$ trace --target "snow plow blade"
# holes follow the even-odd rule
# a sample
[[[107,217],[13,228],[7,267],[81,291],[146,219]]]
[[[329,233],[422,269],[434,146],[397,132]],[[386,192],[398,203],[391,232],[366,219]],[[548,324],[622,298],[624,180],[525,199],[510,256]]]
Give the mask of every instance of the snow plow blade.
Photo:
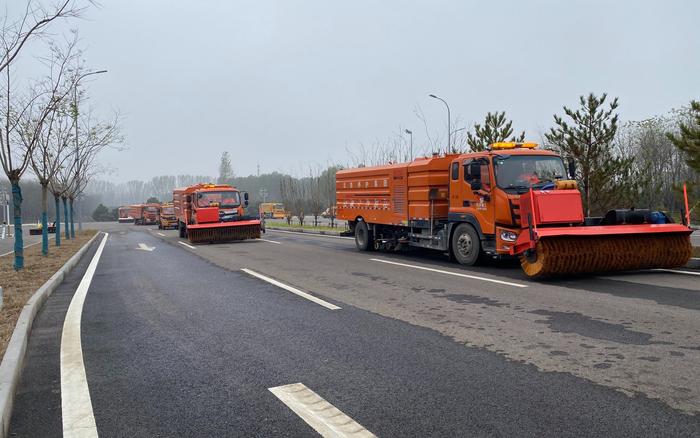
[[[535,278],[554,276],[584,274],[662,268],[676,268],[685,265],[692,255],[692,246],[690,240],[690,230],[685,226],[669,224],[667,225],[639,225],[629,226],[587,227],[577,233],[579,227],[539,229],[535,248],[524,252],[520,256],[521,266],[528,277]]]
[[[236,241],[261,238],[261,225],[259,220],[248,220],[244,221],[219,223],[191,225],[187,227],[187,234],[188,240],[192,243],[215,243]]]

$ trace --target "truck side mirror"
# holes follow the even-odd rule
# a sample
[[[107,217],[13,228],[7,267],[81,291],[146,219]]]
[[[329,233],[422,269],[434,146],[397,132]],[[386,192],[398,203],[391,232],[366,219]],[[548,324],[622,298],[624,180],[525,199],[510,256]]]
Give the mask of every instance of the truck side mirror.
[[[243,192],[244,203],[245,207],[248,207],[249,203],[249,196],[248,192]]]
[[[191,203],[192,201],[192,197],[191,195],[187,195],[186,197],[186,201],[187,203]]]
[[[473,191],[477,191],[482,189],[482,184],[480,180],[472,180],[470,183],[471,188]]]
[[[574,159],[569,157],[568,161],[568,165],[569,177],[572,179],[576,179],[576,164]]]

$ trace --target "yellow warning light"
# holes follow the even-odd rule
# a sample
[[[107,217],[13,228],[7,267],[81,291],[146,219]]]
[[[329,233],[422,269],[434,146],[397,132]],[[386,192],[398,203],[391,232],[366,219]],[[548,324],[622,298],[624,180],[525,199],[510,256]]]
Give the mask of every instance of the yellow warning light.
[[[527,148],[532,149],[537,147],[538,143],[529,142],[525,143],[517,142],[497,142],[490,145],[492,150],[514,149],[515,148]]]

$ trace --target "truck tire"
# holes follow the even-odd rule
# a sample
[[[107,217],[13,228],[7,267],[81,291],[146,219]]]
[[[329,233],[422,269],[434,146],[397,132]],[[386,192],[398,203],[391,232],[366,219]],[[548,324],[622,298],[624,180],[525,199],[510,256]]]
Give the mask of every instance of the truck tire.
[[[186,237],[185,232],[186,231],[183,223],[182,222],[178,222],[179,237],[181,238],[185,238]]]
[[[355,242],[358,250],[363,251],[369,251],[373,249],[373,241],[372,234],[366,222],[362,221],[358,221],[355,227]]]
[[[472,225],[464,223],[456,227],[451,240],[451,252],[457,262],[463,265],[471,266],[477,263],[481,254],[481,246],[478,234]]]

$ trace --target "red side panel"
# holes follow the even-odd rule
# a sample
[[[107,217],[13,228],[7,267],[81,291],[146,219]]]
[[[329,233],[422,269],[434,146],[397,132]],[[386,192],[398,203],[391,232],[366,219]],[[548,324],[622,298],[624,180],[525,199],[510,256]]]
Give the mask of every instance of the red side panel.
[[[580,224],[584,222],[584,217],[581,196],[578,190],[552,190],[550,191],[533,191],[522,194],[520,198],[520,203],[521,221],[523,228],[528,228],[528,214],[531,210],[531,205],[534,204],[535,212],[534,217],[535,225],[562,224]],[[531,192],[534,197],[534,202],[531,201]]]
[[[206,208],[201,208],[197,209],[196,214],[196,222],[199,224],[217,222],[219,222],[219,211],[218,207],[210,207]]]
[[[232,227],[254,225],[260,225],[261,221],[256,219],[254,220],[237,221],[229,222],[222,222],[199,224],[188,224],[186,229],[202,229],[213,228]]]

